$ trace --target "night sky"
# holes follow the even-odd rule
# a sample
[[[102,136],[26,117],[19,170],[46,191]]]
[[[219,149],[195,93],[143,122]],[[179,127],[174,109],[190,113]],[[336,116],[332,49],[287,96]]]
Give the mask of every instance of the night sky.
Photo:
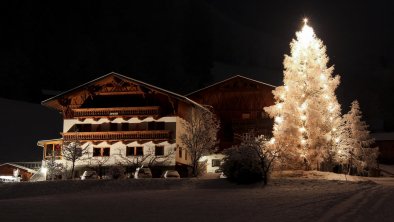
[[[9,1],[1,3],[0,38],[0,97],[37,103],[50,97],[55,93],[69,89],[112,71],[138,79],[183,94],[187,93],[238,73],[271,84],[278,85],[282,83],[284,54],[289,53],[289,43],[301,27],[303,18],[308,17],[317,35],[326,44],[331,66],[335,65],[335,74],[342,76],[342,83],[336,92],[344,112],[348,111],[350,102],[355,99],[359,100],[366,119],[374,131],[394,130],[394,116],[392,112],[394,105],[394,58],[392,54],[394,47],[394,3],[388,0],[363,2],[357,1],[241,1],[231,0],[221,1],[207,0],[195,1],[191,0],[165,1],[130,1],[123,3],[112,1],[82,1],[75,3],[68,1]]]

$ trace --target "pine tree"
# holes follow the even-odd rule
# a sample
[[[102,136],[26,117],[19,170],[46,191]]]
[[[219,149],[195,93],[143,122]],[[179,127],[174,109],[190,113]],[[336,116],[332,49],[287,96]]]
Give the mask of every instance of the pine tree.
[[[291,49],[291,56],[285,55],[284,64],[284,76],[283,85],[276,88],[273,92],[276,101],[274,105],[264,109],[275,120],[271,142],[282,151],[281,157],[282,161],[287,162],[289,166],[295,168],[303,166],[306,168],[318,169],[322,162],[330,162],[335,145],[337,140],[334,136],[340,122],[340,107],[335,94],[335,90],[339,84],[340,80],[339,76],[332,77],[333,67],[327,67],[328,57],[326,54],[326,49],[321,40],[317,38],[312,28],[307,24],[307,20],[304,20],[305,23],[301,31],[296,33],[296,39],[293,39],[290,45]]]
[[[359,172],[365,168],[376,168],[377,164],[376,160],[378,155],[378,148],[372,148],[371,145],[373,145],[375,141],[370,135],[366,122],[362,121],[362,113],[358,102],[357,100],[352,102],[351,109],[348,113],[343,116],[343,128],[346,133],[342,135],[348,138],[344,138],[347,144],[349,144],[348,148],[338,150],[337,155],[342,162],[348,164],[348,167],[355,166]]]

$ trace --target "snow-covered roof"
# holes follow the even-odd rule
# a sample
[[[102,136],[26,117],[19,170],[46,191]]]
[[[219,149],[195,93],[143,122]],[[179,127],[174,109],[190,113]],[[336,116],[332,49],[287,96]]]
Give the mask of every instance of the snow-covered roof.
[[[384,132],[380,133],[372,133],[371,136],[375,138],[376,141],[392,140],[394,140],[394,132]]]
[[[62,141],[64,139],[61,138],[57,138],[59,139],[54,139],[44,140],[40,140],[37,142],[37,146],[43,147],[45,143],[52,142]]]
[[[5,165],[9,165],[17,168],[23,169],[31,173],[36,173],[38,172],[34,170],[23,166],[11,163],[3,163],[5,164],[1,164],[0,167]]]

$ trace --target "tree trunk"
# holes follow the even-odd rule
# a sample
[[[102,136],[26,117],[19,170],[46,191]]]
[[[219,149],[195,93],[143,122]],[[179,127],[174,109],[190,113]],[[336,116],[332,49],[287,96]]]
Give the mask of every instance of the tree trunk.
[[[72,173],[71,178],[72,179],[74,179],[74,174],[75,162],[72,162],[72,170],[71,175]]]

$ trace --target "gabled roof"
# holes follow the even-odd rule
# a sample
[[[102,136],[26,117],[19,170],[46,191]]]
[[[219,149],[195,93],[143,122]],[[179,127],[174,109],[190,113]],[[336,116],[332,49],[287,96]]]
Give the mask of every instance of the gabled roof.
[[[23,169],[31,173],[36,173],[38,172],[34,170],[23,166],[11,163],[3,163],[5,164],[1,164],[0,167],[5,165],[9,165],[17,168]]]
[[[190,99],[186,97],[170,91],[161,88],[141,81],[132,78],[113,72],[107,74],[93,80],[81,85],[67,91],[61,93],[55,96],[41,102],[41,104],[50,108],[52,108],[56,109],[53,105],[49,104],[65,96],[70,95],[75,92],[91,85],[101,80],[103,80],[112,76],[141,85],[145,86],[145,87],[163,94],[165,94],[172,97],[176,99],[199,107],[205,109],[204,107]]]
[[[208,89],[225,83],[229,81],[237,78],[249,81],[263,85],[270,87],[275,88],[276,86],[269,84],[256,80],[240,75],[236,75],[221,81],[205,87],[190,93],[185,96],[190,96],[194,94]]]

